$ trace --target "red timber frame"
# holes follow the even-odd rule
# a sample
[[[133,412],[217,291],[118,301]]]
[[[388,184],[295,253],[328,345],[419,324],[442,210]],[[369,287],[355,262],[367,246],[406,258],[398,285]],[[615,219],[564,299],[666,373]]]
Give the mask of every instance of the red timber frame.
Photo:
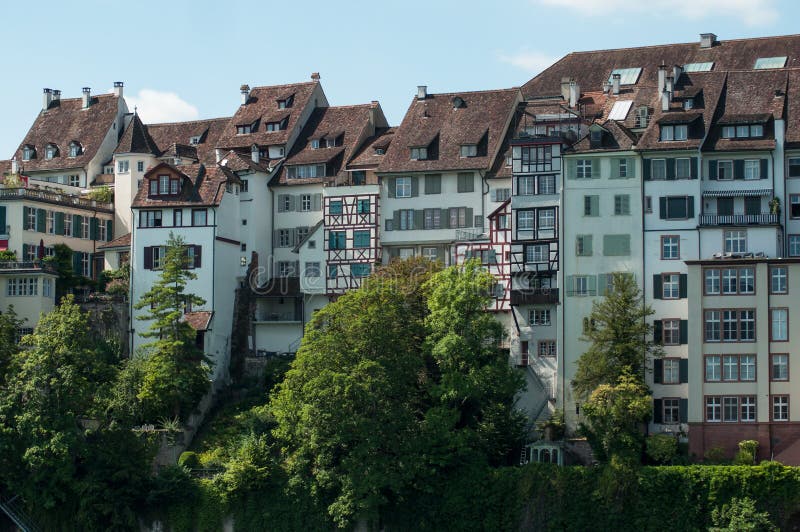
[[[366,193],[347,195],[323,196],[324,248],[326,255],[326,272],[321,272],[326,278],[326,291],[328,295],[334,296],[359,287],[363,278],[352,275],[351,266],[355,264],[368,264],[370,273],[381,260],[381,250],[379,226],[380,216],[379,193]],[[369,231],[369,243],[367,247],[354,247],[354,231]],[[335,232],[345,232],[344,248],[331,248],[331,235]],[[341,202],[341,213],[331,213],[331,205],[336,202]],[[359,205],[368,202],[369,207],[367,212],[359,212]],[[336,278],[331,278],[330,273],[331,266],[336,266],[337,274]]]
[[[494,294],[492,306],[486,310],[497,312],[506,312],[510,310],[511,279],[510,248],[511,244],[511,199],[507,199],[487,217],[489,221],[489,241],[459,242],[455,244],[455,264],[463,264],[468,258],[481,258],[483,266],[494,276],[497,281],[498,292]],[[494,251],[494,261],[488,260],[491,255],[485,251]],[[498,293],[502,288],[502,294]]]

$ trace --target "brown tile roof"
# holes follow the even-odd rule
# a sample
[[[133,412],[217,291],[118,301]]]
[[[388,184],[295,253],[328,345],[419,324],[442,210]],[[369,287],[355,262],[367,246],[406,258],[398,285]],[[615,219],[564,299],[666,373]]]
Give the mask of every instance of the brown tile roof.
[[[582,152],[621,151],[632,150],[636,144],[637,136],[621,123],[613,120],[609,120],[597,124],[604,129],[600,145],[592,145],[589,133],[570,147],[568,151]]]
[[[334,178],[344,170],[344,166],[370,133],[370,114],[374,104],[318,108],[313,111],[308,121],[275,177],[272,183],[289,184],[306,184],[313,181],[308,179],[286,179],[287,166],[324,163],[328,165],[328,178]],[[335,139],[338,145],[334,147],[325,147],[325,140]],[[312,138],[321,140],[319,148],[314,149],[310,146]]]
[[[110,249],[115,248],[130,248],[131,242],[131,233],[128,233],[97,247],[98,250]]]
[[[374,135],[365,140],[361,148],[357,150],[347,165],[347,169],[376,169],[383,159],[387,150],[393,139],[397,128],[391,128],[382,128],[376,131]],[[383,154],[376,154],[376,149],[383,149]]]
[[[8,173],[10,173],[11,169],[11,160],[0,160],[0,176],[2,176]]]
[[[113,174],[98,174],[94,179],[90,185],[96,186],[101,185],[113,185],[115,178]]]
[[[177,167],[163,162],[151,169],[144,175],[143,184],[139,189],[132,203],[133,208],[191,206],[217,206],[222,199],[225,189],[226,182],[239,180],[233,173],[216,165],[208,167],[202,164],[182,165]],[[163,198],[157,197],[150,197],[147,183],[149,179],[165,173],[183,180],[180,193],[178,197],[168,196]]]
[[[156,143],[152,138],[147,128],[141,121],[137,113],[134,113],[132,118],[125,130],[114,152],[115,154],[134,153],[150,154],[157,156],[161,153]]]
[[[311,81],[302,83],[251,88],[248,103],[240,106],[224,130],[217,144],[220,148],[250,148],[254,143],[260,146],[285,144],[288,140],[290,134],[296,126],[302,111],[309,103],[313,105],[310,99],[313,93],[320,85],[318,81]],[[267,131],[267,123],[279,121],[288,116],[286,129],[275,131]],[[254,132],[249,134],[237,135],[237,125],[250,125],[257,124]],[[291,96],[293,100],[292,107],[285,109],[279,109],[278,102]],[[320,106],[324,106],[325,102],[317,102]]]
[[[522,92],[526,98],[561,95],[561,80],[565,77],[574,78],[584,92],[601,90],[603,83],[607,81],[613,69],[630,68],[643,68],[637,83],[656,86],[658,77],[658,65],[663,63],[670,66],[713,61],[713,71],[752,70],[756,60],[761,57],[787,56],[786,68],[800,67],[800,35],[718,41],[712,48],[701,49],[698,42],[570,53],[523,85]]]
[[[787,117],[785,139],[787,148],[800,148],[800,96],[800,70],[792,70],[788,72],[788,87],[787,94],[794,95],[788,99],[786,113]]]
[[[236,172],[248,170],[259,172],[269,173],[270,171],[268,159],[263,165],[261,162],[257,163],[253,162],[252,157],[232,150],[222,157],[219,164],[231,171]]]
[[[185,313],[183,317],[184,321],[190,325],[195,331],[207,331],[210,325],[213,315],[213,311],[194,311]]]
[[[386,155],[377,170],[382,173],[417,171],[431,171],[481,169],[490,170],[506,133],[506,128],[520,99],[519,89],[510,89],[473,92],[430,94],[424,99],[414,98],[401,124],[397,129]],[[482,149],[483,154],[475,157],[460,157],[460,145],[474,142],[475,137],[485,131]],[[410,160],[410,148],[422,145],[430,141],[427,160]],[[465,103],[461,108],[455,106],[458,97]]]
[[[189,145],[195,149],[199,162],[208,166],[214,165],[216,161],[215,149],[220,136],[228,124],[231,118],[216,118],[210,119],[182,122],[150,124],[146,126],[151,137],[159,148],[159,154],[167,151],[175,144]],[[190,144],[191,137],[200,137],[200,142],[194,145]]]
[[[120,103],[119,98],[113,94],[92,95],[89,109],[82,109],[82,98],[61,99],[52,103],[48,109],[41,111],[15,153],[22,169],[27,172],[42,171],[85,167],[96,155],[103,140],[115,121]],[[34,159],[23,162],[22,149],[27,145],[35,146],[36,154]],[[73,158],[69,157],[70,142],[79,142],[82,148],[82,154]],[[49,160],[45,158],[45,148],[51,143],[57,146],[58,150],[57,156]]]

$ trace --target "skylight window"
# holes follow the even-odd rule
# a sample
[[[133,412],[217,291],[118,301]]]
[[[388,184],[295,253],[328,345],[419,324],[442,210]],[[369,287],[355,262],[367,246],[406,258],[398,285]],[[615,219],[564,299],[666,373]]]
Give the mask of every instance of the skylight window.
[[[624,100],[615,102],[610,112],[608,117],[610,120],[623,121],[625,120],[632,106],[633,102],[632,100]]]
[[[612,79],[615,74],[620,74],[620,85],[629,85],[634,84],[638,81],[642,68],[624,68],[622,69],[613,69],[608,79],[608,83],[612,83]]]
[[[712,62],[699,62],[697,63],[689,63],[684,65],[683,70],[686,72],[708,72],[712,70],[714,63]]]
[[[787,58],[786,56],[779,56],[781,57],[776,57],[758,58],[755,63],[754,69],[767,69],[784,68]]]

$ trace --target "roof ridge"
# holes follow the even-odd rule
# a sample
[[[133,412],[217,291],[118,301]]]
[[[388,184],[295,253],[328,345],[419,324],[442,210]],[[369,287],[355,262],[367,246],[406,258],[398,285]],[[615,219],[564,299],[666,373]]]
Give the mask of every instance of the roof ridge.
[[[622,47],[592,50],[573,51],[562,57],[562,59],[574,54],[590,54],[604,52],[631,50],[636,50],[666,47],[693,45],[699,45],[698,41],[690,41],[692,42],[670,43],[655,44],[651,45]],[[787,34],[785,35],[766,36],[745,38],[718,40],[717,42],[722,43],[741,42],[778,39],[792,37],[800,37],[800,34]]]
[[[460,91],[437,93],[428,93],[427,97],[436,96],[465,95],[470,94],[496,93],[503,92],[509,92],[514,91],[521,90],[521,87],[514,87],[498,89],[490,89],[470,91]],[[415,95],[414,97],[415,101],[417,98]]]
[[[154,123],[148,123],[144,125],[148,127],[157,126],[177,125],[182,124],[191,124],[204,122],[219,121],[225,120],[228,121],[234,117],[219,117],[215,118],[199,119],[187,121],[164,122]]]
[[[282,88],[296,86],[315,84],[319,84],[321,82],[317,80],[313,80],[311,81],[299,82],[284,84],[275,85],[271,85],[253,86],[250,90],[252,91],[256,89],[261,89]]]

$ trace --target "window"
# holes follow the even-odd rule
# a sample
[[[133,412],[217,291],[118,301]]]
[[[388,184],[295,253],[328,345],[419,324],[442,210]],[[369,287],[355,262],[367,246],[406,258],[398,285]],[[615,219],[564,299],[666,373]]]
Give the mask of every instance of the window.
[[[790,194],[790,217],[794,219],[800,218],[800,194]]]
[[[615,235],[603,235],[603,254],[606,256],[630,256],[630,235],[624,234],[617,234]]]
[[[97,225],[97,229],[96,240],[103,241],[108,241],[107,227],[106,220],[99,219]]]
[[[723,125],[721,134],[722,138],[735,138],[736,129],[735,126],[724,126]]]
[[[764,135],[763,126],[762,124],[751,124],[750,127],[750,136],[753,137],[761,137]]]
[[[706,295],[717,295],[721,293],[725,295],[746,294],[751,294],[755,292],[755,280],[754,276],[755,270],[751,267],[741,267],[739,268],[708,268],[704,270],[704,276],[705,280],[704,285]]]
[[[435,208],[431,209],[424,209],[424,214],[423,229],[441,229],[441,209]]]
[[[207,213],[206,209],[192,209],[192,226],[203,226],[207,225]]]
[[[743,253],[747,251],[746,230],[731,230],[724,232],[724,246],[725,252],[738,253]]]
[[[460,157],[474,157],[478,155],[477,145],[472,144],[468,145],[460,145]]]
[[[80,176],[78,175],[69,175],[68,177],[69,185],[75,187],[76,187],[80,186]]]
[[[140,227],[162,227],[162,211],[158,210],[146,210],[144,211],[140,211]]]
[[[541,263],[548,262],[549,258],[549,244],[535,244],[533,245],[529,245],[525,247],[526,257],[526,263],[532,264],[535,263]]]
[[[329,214],[336,215],[343,213],[343,200],[331,200],[329,203]]]
[[[23,153],[22,155],[23,161],[28,161],[34,158],[35,156],[35,150],[33,147],[29,146],[25,146],[24,148],[23,146]]]
[[[173,224],[175,227],[179,227],[183,225],[182,222],[182,209],[174,209],[173,212]]]
[[[557,354],[556,348],[556,344],[555,340],[540,340],[538,343],[538,356],[543,357],[555,357]]]
[[[514,173],[527,173],[549,171],[553,169],[553,160],[554,150],[552,145],[540,145],[538,146],[515,146],[512,148],[511,165]],[[558,146],[556,146],[556,156],[558,156]]]
[[[543,195],[551,195],[556,194],[555,184],[556,182],[556,175],[543,175],[538,177],[538,181],[539,187],[538,194]]]
[[[64,219],[64,236],[73,236],[72,225],[73,227],[73,216],[69,214],[65,214]]]
[[[326,176],[326,164],[310,164],[308,165],[299,165],[287,166],[287,178],[291,179],[314,178]]]
[[[787,58],[786,56],[777,56],[775,57],[761,57],[756,60],[753,69],[767,69],[784,68]]]
[[[680,319],[666,319],[662,321],[662,341],[664,345],[680,345]]]
[[[166,253],[166,247],[160,246],[155,246],[151,248],[150,247],[152,255],[152,267],[151,269],[155,270],[162,269]],[[148,255],[145,253],[145,257]]]
[[[653,212],[653,207],[652,196],[645,196],[644,201],[644,209],[645,213],[650,214],[654,213]]]
[[[710,71],[713,67],[714,62],[699,62],[695,63],[688,63],[684,65],[684,72],[706,72]]]
[[[789,354],[770,354],[771,362],[771,380],[776,381],[787,381],[789,378]]]
[[[614,215],[630,215],[630,196],[626,194],[627,195],[614,195]]]
[[[592,247],[592,242],[593,238],[592,235],[576,235],[576,256],[591,256],[593,253]]]
[[[680,421],[680,410],[679,406],[680,402],[679,398],[664,398],[662,401],[663,413],[662,422],[665,424],[678,424]]]
[[[652,159],[651,162],[651,178],[655,180],[666,180],[666,159]]]
[[[679,299],[680,289],[679,291],[680,281],[680,274],[662,274],[662,299]]]
[[[117,164],[117,172],[120,173],[128,173],[129,171],[129,161],[118,161]]]
[[[788,341],[788,308],[774,308],[770,310],[771,316],[770,340],[774,342]]]
[[[688,158],[677,158],[675,161],[675,169],[676,175],[674,176],[678,179],[689,179],[691,176],[691,160]]]
[[[734,396],[732,397],[723,397],[723,422],[738,422],[738,397]]]
[[[756,381],[756,359],[755,355],[749,354],[747,355],[739,355],[740,373],[740,381]]]
[[[396,189],[395,194],[397,198],[404,198],[411,197],[412,192],[411,177],[401,177],[396,179],[395,183]]]
[[[734,355],[727,355],[722,357],[722,381],[739,381],[738,360],[738,356]]]
[[[705,357],[705,381],[710,382],[721,381],[721,357],[718,355],[711,355]]]
[[[788,268],[785,266],[772,266],[770,269],[771,284],[770,289],[771,293],[776,294],[783,294],[788,293]]]
[[[760,179],[760,160],[744,160],[744,179],[749,180]]]
[[[422,247],[422,256],[427,259],[433,261],[437,261],[439,253],[438,252],[438,248],[434,247]]]
[[[309,194],[304,194],[302,195],[301,196],[301,211],[311,211],[312,207],[312,196]]]
[[[530,175],[528,176],[520,176],[517,181],[518,185],[517,194],[520,195],[535,195],[535,176]]]
[[[661,237],[661,260],[676,260],[680,259],[680,237],[676,235],[667,235]]]
[[[661,126],[661,141],[682,141],[687,140],[688,130],[688,125],[684,124],[679,125],[665,125]]]
[[[53,296],[53,283],[52,279],[48,278],[43,278],[42,283],[42,289],[43,287],[42,294],[43,296],[48,298]]]
[[[595,195],[584,195],[584,216],[588,216],[593,217],[599,216],[599,196]]]
[[[328,278],[331,279],[336,279],[338,276],[338,266],[336,265],[329,265],[328,270]]]
[[[620,85],[625,85],[636,84],[642,69],[638,67],[634,68],[621,68],[612,70],[607,82],[612,83],[614,74],[620,76]]]
[[[576,170],[577,168],[576,178],[580,179],[584,178],[588,179],[593,177],[592,172],[592,161],[589,159],[578,159],[576,162]]]
[[[200,267],[200,246],[191,245],[186,247],[186,266],[188,269],[192,269]]]
[[[370,272],[370,265],[365,263],[360,263],[356,264],[352,264],[350,267],[351,275],[355,277],[365,277],[369,276]]]
[[[551,323],[551,318],[550,309],[532,309],[529,314],[529,322],[531,326],[549,326]]]
[[[721,310],[706,310],[704,314],[705,320],[705,342],[728,342],[745,341],[747,342],[755,340],[755,312],[753,309],[733,310],[727,309]]]
[[[722,419],[722,399],[719,397],[706,397],[706,422],[720,422]]]
[[[84,239],[88,239],[90,235],[90,218],[85,216],[81,218],[81,222],[80,233],[79,237]]]
[[[357,230],[353,232],[353,248],[368,248],[370,245],[370,230]]]
[[[466,207],[459,207],[455,208],[449,208],[449,228],[462,228],[467,226]]]
[[[664,384],[679,384],[679,367],[680,359],[676,358],[664,358],[662,365],[663,371],[661,383]]]
[[[321,274],[320,262],[306,262],[304,272],[305,270],[305,276],[308,277],[318,278]]]
[[[508,188],[499,188],[494,190],[494,201],[498,202],[502,202],[507,200],[510,196],[511,190]]]
[[[535,223],[535,211],[529,210],[521,210],[517,212],[517,228],[520,230],[533,230]]]
[[[622,159],[617,159],[618,163],[618,177],[623,178],[628,177],[628,159],[624,158],[620,158]]]
[[[402,230],[414,230],[414,210],[410,209],[402,209],[404,210],[399,210],[400,226],[395,229]]]
[[[288,118],[284,118],[283,120],[275,122],[268,122],[266,125],[266,131],[270,132],[284,130],[286,129],[288,122]]]
[[[538,212],[538,227],[539,231],[552,231],[555,227],[555,209],[539,209]]]
[[[788,158],[788,177],[800,177],[800,158]]]
[[[411,149],[411,160],[426,160],[428,157],[427,151],[427,147],[415,147]]]
[[[721,312],[717,310],[710,310],[705,312],[704,332],[705,334],[704,338],[706,342],[717,342],[721,340]]]
[[[457,190],[459,193],[470,192],[474,192],[474,177],[472,173],[458,173],[457,178]]]
[[[800,235],[788,235],[788,239],[789,257],[796,257],[800,256]]]
[[[320,139],[316,138],[318,139],[312,139],[310,143],[311,150],[312,149],[319,149],[320,147]]]
[[[717,162],[717,180],[731,180],[734,178],[733,165],[733,161],[727,160],[721,160]]]
[[[740,421],[745,422],[756,422],[756,403],[755,396],[741,396],[740,399],[740,404],[741,412]]]
[[[789,421],[789,396],[783,395],[774,395],[772,398],[772,421]]]
[[[278,277],[284,278],[287,277],[294,277],[296,274],[294,266],[294,262],[290,261],[278,261]]]
[[[289,108],[292,106],[293,102],[293,96],[291,96],[285,99],[279,100],[278,101],[278,108],[280,109],[284,109]]]
[[[694,198],[687,196],[673,196],[671,197],[661,198],[661,219],[681,220],[693,217],[693,204]]]
[[[252,125],[250,124],[241,124],[243,125],[238,125],[236,126],[237,130],[237,135],[250,134],[252,131]]]
[[[371,205],[370,199],[363,198],[365,199],[357,199],[357,214],[366,214],[370,213],[370,209]]]
[[[292,243],[292,239],[293,233],[291,229],[278,229],[278,247],[291,247]]]
[[[12,297],[19,297],[34,296],[38,295],[38,279],[34,277],[29,278],[21,277],[16,278],[12,277],[7,279],[7,296]]]
[[[585,296],[589,295],[589,277],[584,275],[579,275],[574,277],[574,285],[575,289],[574,291],[574,295],[579,296]]]
[[[688,98],[683,101],[683,106],[684,110],[689,110],[693,109],[694,105],[694,101],[693,98]]]
[[[46,232],[50,234],[54,234],[55,230],[55,215],[54,211],[46,211]]]

